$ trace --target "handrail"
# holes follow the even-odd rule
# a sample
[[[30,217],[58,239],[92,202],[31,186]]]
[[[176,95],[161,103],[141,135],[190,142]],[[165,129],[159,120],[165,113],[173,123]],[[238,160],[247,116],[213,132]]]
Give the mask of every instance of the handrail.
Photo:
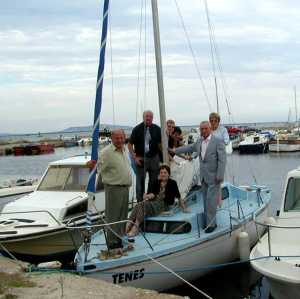
[[[109,223],[105,223],[92,225],[76,226],[77,227],[66,225],[67,229],[73,230],[82,229],[87,229],[87,230],[98,227],[104,229],[104,227],[109,226],[111,226],[117,224],[128,223],[128,222],[134,225],[136,225],[135,222],[132,221],[128,219],[124,220],[122,220],[114,222]],[[141,233],[143,237],[149,246],[152,251],[154,251],[154,250],[151,244],[139,227],[138,229]],[[115,235],[121,239],[123,237]]]
[[[276,225],[272,224],[262,223],[258,221],[255,221],[256,224],[263,226],[276,228],[289,229],[300,229],[300,226],[286,226]]]
[[[264,227],[267,227],[267,231],[268,251],[269,257],[273,256],[272,255],[271,235],[271,228],[292,229],[300,229],[300,226],[285,226],[270,224],[266,223],[262,223],[258,221],[254,220],[254,221],[256,225],[260,225]],[[259,240],[260,242],[260,238],[259,236]]]
[[[244,220],[246,219],[245,216],[242,206],[240,202],[240,200],[237,200],[236,202],[238,210],[238,218],[241,219],[240,214],[240,209]]]
[[[54,215],[50,212],[46,210],[34,210],[32,211],[25,211],[9,212],[2,212],[1,211],[0,216],[3,215],[16,214],[37,213],[44,213],[49,214],[54,221],[59,225],[63,225],[60,221],[56,219]]]

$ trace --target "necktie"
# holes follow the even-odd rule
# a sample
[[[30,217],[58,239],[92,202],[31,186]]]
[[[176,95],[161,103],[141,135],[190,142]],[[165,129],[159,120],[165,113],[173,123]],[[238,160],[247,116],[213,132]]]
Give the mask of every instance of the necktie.
[[[150,143],[151,137],[149,127],[147,127],[145,137],[145,153],[147,154],[150,150]]]
[[[208,143],[208,139],[204,139],[202,143],[201,155],[202,159],[204,159],[207,148]]]

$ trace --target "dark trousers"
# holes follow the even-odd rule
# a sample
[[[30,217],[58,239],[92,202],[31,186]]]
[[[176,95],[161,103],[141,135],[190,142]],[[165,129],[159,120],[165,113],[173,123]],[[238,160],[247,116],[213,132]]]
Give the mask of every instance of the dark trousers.
[[[158,177],[159,173],[159,165],[160,161],[159,154],[155,156],[150,158],[146,157],[143,161],[143,166],[138,166],[137,164],[136,171],[136,193],[137,201],[139,202],[143,200],[143,195],[145,192],[145,179],[147,171],[149,175],[148,189],[150,188],[152,189],[155,181]]]
[[[205,227],[208,226],[215,226],[216,224],[216,214],[217,208],[218,198],[220,195],[220,184],[208,184],[203,180],[202,179],[201,185],[203,200],[204,209],[205,223]]]
[[[126,220],[128,217],[128,209],[129,191],[129,187],[125,186],[104,185],[105,195],[105,218],[107,223],[118,222],[116,221]],[[107,237],[107,245],[109,249],[118,248],[122,247],[122,240],[117,236],[123,237],[125,233],[125,229],[126,223],[112,225],[106,229]]]

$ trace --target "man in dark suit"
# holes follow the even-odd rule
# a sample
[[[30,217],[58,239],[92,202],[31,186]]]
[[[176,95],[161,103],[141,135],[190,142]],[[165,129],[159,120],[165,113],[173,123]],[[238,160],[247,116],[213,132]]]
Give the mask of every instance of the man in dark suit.
[[[153,112],[149,110],[143,112],[143,122],[134,127],[131,134],[128,145],[128,148],[135,163],[136,167],[136,194],[138,202],[143,201],[143,197],[145,190],[145,181],[146,171],[149,175],[148,189],[152,188],[154,183],[157,179],[159,172],[159,167],[161,152],[161,130],[159,126],[153,123]]]
[[[200,177],[204,206],[206,233],[211,233],[217,227],[216,220],[217,201],[221,191],[221,184],[224,179],[224,176],[226,164],[226,153],[224,141],[212,135],[210,125],[208,121],[202,121],[200,127],[201,137],[194,143],[190,145],[177,148],[174,154],[179,154],[191,152],[196,152],[200,162]]]

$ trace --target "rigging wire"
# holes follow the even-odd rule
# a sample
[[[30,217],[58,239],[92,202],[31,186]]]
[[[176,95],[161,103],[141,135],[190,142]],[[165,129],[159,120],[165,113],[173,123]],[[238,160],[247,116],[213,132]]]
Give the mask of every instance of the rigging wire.
[[[111,89],[112,107],[113,119],[113,123],[114,127],[116,124],[115,111],[115,107],[114,90],[114,81],[113,64],[113,55],[112,38],[112,23],[111,12],[111,8],[109,11],[109,36],[110,54],[110,61],[111,69],[110,67],[111,75]]]
[[[216,66],[219,73],[220,80],[223,93],[226,105],[228,116],[228,122],[232,124],[234,121],[231,111],[229,103],[231,99],[230,95],[228,91],[228,87],[221,62],[220,53],[216,39],[214,25],[211,20],[207,0],[203,0],[205,9],[206,16],[208,27],[210,46],[212,61],[213,74],[215,82],[217,102],[218,106],[218,98],[217,81]],[[231,155],[230,159],[230,163],[227,163],[228,167],[228,177],[232,177],[232,182],[234,182],[235,177],[234,175],[236,168],[233,157]]]
[[[216,40],[214,26],[212,22],[211,22],[207,0],[203,0],[205,8],[206,17],[207,19],[211,50],[213,69],[214,76],[215,78],[215,83],[216,81],[216,64],[220,75],[220,79],[223,91],[227,109],[228,114],[231,122],[233,122],[232,116],[229,103],[230,97],[229,93],[228,92],[228,87],[227,83],[225,79],[223,68],[221,62],[218,46]]]
[[[192,56],[196,70],[196,72],[201,83],[204,95],[208,105],[210,113],[212,110],[212,109],[207,92],[204,81],[202,77],[195,53],[186,27],[184,22],[182,14],[179,6],[177,0],[174,0],[176,8],[177,8],[177,12],[179,16],[184,33],[188,44],[188,46]]]
[[[204,0],[206,16],[208,28],[210,45],[210,49],[212,64],[213,73],[215,88],[216,98],[217,110],[218,114],[220,110],[219,107],[218,89],[216,72],[215,57],[215,52],[214,52],[212,28],[208,11],[208,7],[207,2],[208,1]]]

